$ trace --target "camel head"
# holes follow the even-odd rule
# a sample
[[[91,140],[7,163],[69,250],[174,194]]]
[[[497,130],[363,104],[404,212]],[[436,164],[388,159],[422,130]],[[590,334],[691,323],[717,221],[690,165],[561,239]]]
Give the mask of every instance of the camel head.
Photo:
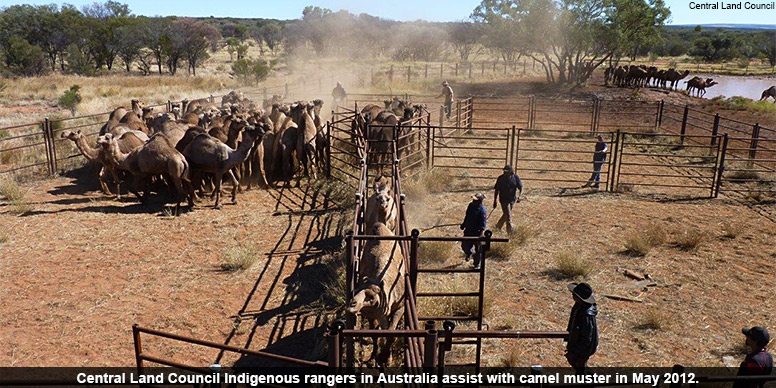
[[[102,146],[107,152],[112,142],[116,141],[112,133],[108,133],[106,134],[98,137],[97,140],[97,144],[98,146]]]
[[[72,141],[77,141],[82,135],[81,136],[81,131],[80,129],[73,132],[69,131],[65,131],[60,134],[61,138],[66,138]]]
[[[711,78],[709,78],[705,80],[706,87],[710,87],[715,85],[719,83],[715,81]]]
[[[142,112],[145,104],[141,101],[136,99],[132,99],[131,102],[131,107],[132,111],[138,112]]]
[[[369,284],[360,288],[351,300],[351,301],[347,308],[347,312],[351,314],[358,314],[366,310],[379,310],[381,306],[385,305],[387,302],[384,297],[385,294],[380,286],[376,284]]]
[[[390,177],[382,176],[384,175],[380,174],[379,175],[375,177],[375,180],[373,184],[373,188],[375,192],[383,191],[387,189],[390,189],[390,184],[391,182]]]
[[[414,116],[414,112],[413,108],[405,107],[403,111],[402,120],[400,121],[406,121],[412,119]]]
[[[142,119],[146,120],[152,118],[154,108],[152,107],[145,107],[143,108],[142,109]]]
[[[390,109],[392,101],[390,100],[386,100],[382,101],[384,102],[385,109]]]

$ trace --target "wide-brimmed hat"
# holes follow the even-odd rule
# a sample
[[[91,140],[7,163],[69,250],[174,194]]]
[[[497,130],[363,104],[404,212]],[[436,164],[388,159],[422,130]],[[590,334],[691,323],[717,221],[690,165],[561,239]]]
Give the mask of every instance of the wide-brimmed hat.
[[[471,196],[472,199],[475,200],[481,201],[485,199],[485,195],[481,193],[477,193]]]
[[[746,328],[742,329],[742,333],[746,336],[753,339],[760,347],[765,347],[770,341],[770,334],[764,327],[756,326],[749,329]]]
[[[446,80],[442,82],[442,86],[448,86],[449,84]]]
[[[505,165],[503,169],[504,172],[512,172],[513,170],[511,165]]]
[[[590,285],[586,283],[570,283],[568,286],[569,291],[570,291],[579,298],[586,303],[592,304],[596,303],[595,299],[593,295],[593,291]]]

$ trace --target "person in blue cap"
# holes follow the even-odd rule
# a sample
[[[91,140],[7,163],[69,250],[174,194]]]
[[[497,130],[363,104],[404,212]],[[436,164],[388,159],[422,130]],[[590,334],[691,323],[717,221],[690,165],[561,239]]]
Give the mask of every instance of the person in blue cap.
[[[483,203],[485,197],[482,193],[478,193],[472,196],[472,200],[467,208],[465,218],[460,226],[464,233],[464,236],[481,236],[487,227],[487,211]],[[479,269],[480,265],[480,258],[478,253],[474,248],[476,242],[470,241],[462,241],[461,247],[466,256],[464,260],[468,261],[474,255],[474,268]]]
[[[567,286],[572,295],[575,303],[571,311],[567,328],[569,335],[565,340],[567,342],[566,353],[566,358],[577,374],[585,374],[586,365],[589,358],[596,352],[598,344],[598,334],[596,316],[598,312],[596,303],[591,286],[586,283],[571,283]]]

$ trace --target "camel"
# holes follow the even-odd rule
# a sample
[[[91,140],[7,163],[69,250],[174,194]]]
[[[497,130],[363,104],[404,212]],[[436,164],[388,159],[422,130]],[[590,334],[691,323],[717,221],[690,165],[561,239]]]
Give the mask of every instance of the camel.
[[[118,107],[112,111],[107,122],[102,126],[100,130],[99,135],[103,135],[111,131],[114,127],[118,125],[121,119],[125,116],[127,112],[126,108],[122,107]]]
[[[103,136],[100,143],[104,148],[109,158],[113,164],[131,172],[134,178],[132,191],[143,203],[147,202],[148,194],[147,182],[149,177],[157,175],[167,175],[171,180],[177,192],[175,215],[180,215],[180,203],[186,196],[190,208],[193,208],[194,195],[189,176],[189,165],[183,155],[175,149],[169,138],[161,133],[154,135],[142,146],[128,153],[121,152],[117,139],[108,134]],[[138,194],[142,184],[143,195]]]
[[[363,255],[359,263],[358,283],[356,287],[355,294],[347,308],[347,313],[351,314],[360,315],[367,320],[372,328],[376,328],[392,330],[396,328],[402,316],[404,307],[405,281],[404,257],[396,241],[378,240],[368,240],[364,247]],[[390,361],[390,349],[394,339],[388,338],[382,347],[382,351],[377,359],[380,365],[388,365]],[[385,224],[377,223],[367,232],[371,235],[384,236],[393,236],[392,232]],[[373,348],[372,358],[374,359],[378,347],[376,342]]]
[[[221,183],[224,175],[231,179],[233,185],[232,192],[232,203],[237,204],[236,194],[239,184],[231,170],[246,160],[250,154],[253,147],[260,142],[263,134],[270,128],[266,127],[251,127],[246,129],[243,134],[242,140],[236,149],[231,148],[209,135],[204,133],[198,135],[184,150],[183,154],[190,164],[194,175],[198,177],[202,173],[209,173],[214,174],[215,192],[215,209],[221,209]]]
[[[622,66],[619,66],[618,68],[614,70],[613,83],[617,85],[618,86],[624,86],[625,79],[627,74],[627,70]]]
[[[776,103],[776,86],[771,86],[771,87],[763,91],[762,95],[761,96],[760,101],[766,100],[770,97],[774,98],[774,103]]]
[[[642,64],[642,66],[634,66],[632,65],[629,69],[626,78],[626,83],[630,86],[640,87],[644,85],[644,81],[646,80],[647,76],[647,71]]]
[[[294,173],[294,162],[293,153],[296,151],[298,139],[298,126],[291,117],[287,117],[281,110],[276,117],[283,122],[274,121],[271,114],[269,118],[274,125],[274,141],[271,153],[272,157],[269,170],[271,176],[274,181],[284,180],[288,185]]]
[[[89,145],[87,140],[80,130],[75,132],[65,131],[61,133],[61,137],[73,141],[76,146],[85,158],[91,162],[94,162],[100,165],[99,180],[101,190],[107,195],[111,195],[107,182],[107,173],[110,172],[117,186],[116,196],[120,198],[120,193],[119,189],[120,181],[117,173],[111,166],[104,151],[101,147],[94,148]],[[124,152],[129,152],[143,145],[149,138],[143,133],[136,130],[131,132],[126,132],[119,137],[119,148]]]
[[[299,162],[303,169],[303,175],[308,177],[312,174],[313,179],[317,179],[316,171],[316,143],[317,129],[311,115],[315,106],[306,102],[298,102],[291,112],[291,116],[297,124],[298,128],[297,134],[296,155]]]
[[[268,130],[263,136],[260,144],[255,147],[245,164],[245,175],[247,182],[247,190],[250,190],[255,181],[261,188],[269,188],[270,172],[268,168],[272,162],[272,148],[274,144],[275,136],[274,132],[272,132],[273,124],[267,117],[263,117],[259,120],[253,120],[253,125],[258,125],[263,124]]]
[[[698,98],[702,98],[706,93],[706,88],[719,84],[711,78],[704,80],[699,77],[695,77],[687,81],[687,92],[692,96],[694,90]]]
[[[677,86],[678,82],[688,76],[691,71],[687,70],[681,73],[674,69],[668,69],[665,74],[665,81],[668,82],[669,84],[669,90],[674,90]],[[664,82],[662,87],[665,87],[665,82]]]
[[[396,226],[397,210],[394,200],[393,193],[389,180],[379,175],[374,185],[374,194],[367,199],[365,214],[365,218],[366,230],[370,230],[378,223],[384,223],[389,230],[394,231]]]

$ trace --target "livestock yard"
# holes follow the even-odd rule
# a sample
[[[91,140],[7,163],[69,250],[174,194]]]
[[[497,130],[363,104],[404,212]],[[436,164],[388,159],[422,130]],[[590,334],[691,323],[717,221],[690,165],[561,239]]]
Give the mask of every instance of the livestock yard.
[[[0,206],[1,323],[0,365],[12,366],[153,366],[158,364],[200,366],[216,363],[229,366],[361,364],[373,340],[351,339],[381,335],[351,330],[355,321],[345,308],[355,293],[365,246],[375,239],[365,225],[367,200],[378,171],[390,177],[391,199],[398,207],[393,236],[380,241],[400,248],[406,269],[404,307],[392,363],[413,370],[426,364],[429,352],[446,353],[445,362],[486,366],[565,366],[563,338],[572,302],[566,284],[583,278],[597,291],[600,344],[591,366],[736,366],[745,352],[739,328],[776,321],[772,305],[776,232],[773,181],[776,137],[765,118],[727,112],[682,94],[646,88],[638,97],[631,90],[596,86],[572,97],[549,92],[530,79],[516,82],[455,84],[459,94],[450,119],[444,119],[435,96],[405,95],[398,99],[427,105],[394,129],[392,141],[360,137],[352,123],[364,106],[394,97],[389,94],[351,94],[349,102],[327,117],[325,147],[317,161],[318,177],[300,179],[301,185],[243,188],[232,205],[227,184],[219,211],[207,196],[175,217],[174,199],[158,182],[146,204],[125,191],[120,200],[101,191],[95,166],[78,162],[83,156],[60,133],[79,130],[93,141],[109,114],[27,126],[12,136],[35,136],[13,150],[0,146],[0,152],[43,152],[31,167],[3,164],[4,199]],[[489,212],[493,183],[504,164],[514,164],[525,185],[524,200],[516,205],[513,235],[498,231],[475,242],[488,248],[482,270],[473,270],[460,253],[460,224],[472,193],[483,191]],[[600,189],[580,188],[589,176],[596,133],[610,145]],[[264,90],[247,89],[244,102],[269,98]],[[435,319],[439,344],[426,335],[424,324]],[[174,111],[175,101],[156,108],[160,112]],[[295,101],[286,86],[281,104]],[[489,221],[489,229],[501,214],[497,208]],[[447,319],[457,325],[446,333]],[[220,105],[221,95],[207,99]]]

